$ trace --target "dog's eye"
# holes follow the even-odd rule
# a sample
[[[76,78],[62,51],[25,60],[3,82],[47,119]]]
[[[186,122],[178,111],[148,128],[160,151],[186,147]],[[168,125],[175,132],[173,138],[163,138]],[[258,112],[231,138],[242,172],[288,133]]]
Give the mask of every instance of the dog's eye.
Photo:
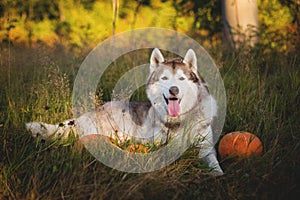
[[[184,77],[180,77],[179,80],[181,80],[181,81],[186,79]]]
[[[164,80],[168,80],[168,77],[164,76],[160,79]]]

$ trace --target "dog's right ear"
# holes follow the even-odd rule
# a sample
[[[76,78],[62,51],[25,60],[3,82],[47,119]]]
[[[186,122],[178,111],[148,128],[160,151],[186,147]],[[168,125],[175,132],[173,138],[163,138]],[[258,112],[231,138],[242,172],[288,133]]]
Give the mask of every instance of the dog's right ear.
[[[158,48],[155,48],[152,52],[150,60],[150,74],[152,74],[152,73],[158,65],[160,63],[164,62],[164,58],[162,54],[159,50]]]

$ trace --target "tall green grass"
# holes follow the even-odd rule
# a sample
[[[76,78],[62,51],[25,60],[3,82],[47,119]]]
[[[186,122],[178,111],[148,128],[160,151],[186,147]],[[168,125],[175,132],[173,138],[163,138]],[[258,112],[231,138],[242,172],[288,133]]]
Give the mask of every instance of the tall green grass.
[[[73,141],[64,146],[57,142],[45,142],[31,137],[24,127],[25,122],[38,120],[53,123],[72,117],[71,108],[71,96],[72,84],[83,57],[74,57],[58,49],[54,50],[42,49],[21,49],[14,47],[1,50],[0,83],[0,195],[1,199],[121,199],[256,199],[290,199],[299,191],[300,168],[299,145],[299,125],[300,85],[299,58],[297,54],[290,54],[286,55],[275,53],[264,54],[259,49],[252,52],[222,55],[218,52],[213,52],[223,78],[227,93],[228,109],[223,134],[238,130],[251,131],[261,138],[265,150],[261,157],[252,157],[246,160],[221,160],[221,164],[226,174],[218,178],[210,176],[207,167],[198,162],[197,149],[191,149],[173,164],[160,170],[145,174],[130,174],[110,169],[96,160],[77,142]],[[129,69],[132,65],[125,60],[116,61],[116,66],[122,66],[121,71],[113,67],[106,77],[116,78],[121,72]],[[104,97],[107,101],[113,83],[112,79],[108,78],[100,82]],[[144,94],[135,94],[136,98],[144,98]]]

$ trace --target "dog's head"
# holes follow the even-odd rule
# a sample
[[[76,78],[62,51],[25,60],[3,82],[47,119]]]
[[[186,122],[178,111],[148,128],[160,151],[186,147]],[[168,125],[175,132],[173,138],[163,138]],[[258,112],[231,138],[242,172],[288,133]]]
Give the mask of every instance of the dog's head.
[[[153,106],[155,105],[161,109],[164,109],[170,117],[176,117],[189,111],[198,103],[198,99],[200,90],[200,86],[202,83],[197,70],[197,59],[194,51],[191,49],[188,50],[184,58],[177,58],[165,59],[161,53],[158,49],[154,49],[151,55],[150,62],[150,73],[148,78],[147,91],[146,89],[147,95]]]

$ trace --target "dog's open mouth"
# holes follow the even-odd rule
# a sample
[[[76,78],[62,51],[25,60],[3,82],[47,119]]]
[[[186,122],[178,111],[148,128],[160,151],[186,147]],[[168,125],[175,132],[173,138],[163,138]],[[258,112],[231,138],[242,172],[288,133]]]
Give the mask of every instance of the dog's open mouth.
[[[179,116],[180,112],[180,105],[181,99],[177,98],[178,97],[173,97],[167,98],[163,95],[167,105],[169,115],[172,117],[176,117]]]

